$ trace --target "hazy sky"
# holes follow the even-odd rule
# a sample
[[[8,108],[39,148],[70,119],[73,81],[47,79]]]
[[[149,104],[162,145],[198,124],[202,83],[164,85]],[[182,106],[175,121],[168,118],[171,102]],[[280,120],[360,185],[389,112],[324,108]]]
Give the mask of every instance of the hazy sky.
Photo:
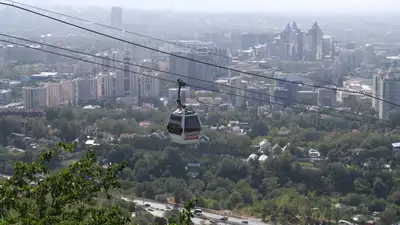
[[[400,0],[83,0],[21,0],[19,1],[28,4],[38,4],[42,5],[54,4],[56,1],[58,5],[84,5],[109,6],[120,6],[132,8],[147,9],[171,9],[180,10],[213,11],[286,11],[305,12],[310,11],[317,12],[328,11],[333,13],[340,12],[390,11],[400,13]]]

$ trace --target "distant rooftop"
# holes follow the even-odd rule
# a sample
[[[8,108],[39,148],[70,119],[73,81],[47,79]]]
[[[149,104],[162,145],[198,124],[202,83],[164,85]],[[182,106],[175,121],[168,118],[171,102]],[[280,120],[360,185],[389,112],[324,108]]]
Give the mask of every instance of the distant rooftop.
[[[400,142],[395,142],[397,143],[392,143],[392,147],[396,148],[400,147]]]
[[[39,36],[43,38],[44,37],[49,37],[53,35],[49,33],[50,34],[46,34]]]
[[[102,108],[100,106],[96,105],[87,105],[82,108],[84,109],[97,109]]]
[[[212,42],[205,42],[197,40],[176,40],[173,42],[178,42],[186,44],[201,44],[205,45],[212,44]]]
[[[36,83],[32,83],[23,87],[23,89],[39,89],[44,88],[46,87],[44,83],[38,82]]]
[[[385,58],[392,60],[400,60],[400,56],[388,56]]]
[[[44,77],[55,76],[59,73],[55,72],[42,72],[38,74],[34,74],[30,76],[39,77]]]
[[[9,48],[15,48],[13,47],[19,48],[17,47],[22,48],[26,47],[25,46],[13,45],[14,44],[9,44],[5,46]],[[33,44],[29,45],[26,46],[29,46],[31,48],[41,48],[41,45]]]
[[[0,92],[1,94],[11,92],[13,90],[8,89],[6,90],[0,90]]]

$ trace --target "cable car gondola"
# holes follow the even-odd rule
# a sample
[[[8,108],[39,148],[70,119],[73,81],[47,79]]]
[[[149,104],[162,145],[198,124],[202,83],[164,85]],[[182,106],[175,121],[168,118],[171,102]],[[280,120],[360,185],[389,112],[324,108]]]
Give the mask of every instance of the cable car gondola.
[[[178,107],[171,115],[167,127],[167,129],[173,142],[180,144],[193,144],[197,143],[200,137],[201,133],[201,123],[200,119],[198,115],[195,111],[187,109],[186,106],[181,103],[180,97],[181,87],[186,86],[186,83],[179,79],[178,80],[178,94],[177,103]]]

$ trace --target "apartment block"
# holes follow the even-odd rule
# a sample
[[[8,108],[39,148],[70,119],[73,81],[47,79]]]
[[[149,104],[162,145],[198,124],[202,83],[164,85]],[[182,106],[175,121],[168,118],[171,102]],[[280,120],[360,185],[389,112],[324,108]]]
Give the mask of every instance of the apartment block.
[[[86,102],[93,101],[97,100],[98,92],[98,84],[97,77],[81,77],[74,80],[76,81],[77,91],[77,101],[80,102]]]
[[[146,71],[142,73],[147,75],[145,76],[141,75],[140,77],[139,75],[139,96],[150,97],[158,97],[160,94],[160,81],[158,78],[159,73],[158,72],[150,71]]]
[[[6,105],[10,103],[11,103],[12,99],[12,90],[0,90],[0,105]]]
[[[37,109],[41,109],[47,107],[48,103],[48,96],[47,86],[26,86],[28,87],[23,87],[22,91],[23,99],[23,105],[24,109],[30,110]]]
[[[56,82],[58,83],[48,83],[47,85],[47,89],[48,95],[47,93],[48,101],[48,106],[51,107],[55,107],[60,106],[60,105],[62,101],[62,83],[60,82]]]
[[[61,83],[61,87],[62,91],[61,96],[61,104],[76,104],[77,100],[77,88],[76,81],[74,80],[63,80]]]

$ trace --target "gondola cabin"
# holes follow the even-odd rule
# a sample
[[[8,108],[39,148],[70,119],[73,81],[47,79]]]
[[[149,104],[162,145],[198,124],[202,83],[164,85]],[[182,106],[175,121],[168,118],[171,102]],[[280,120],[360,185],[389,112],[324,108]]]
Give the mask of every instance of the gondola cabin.
[[[200,137],[201,133],[201,122],[199,117],[196,112],[191,110],[185,109],[176,109],[171,115],[167,127],[168,131],[173,142],[180,144],[193,144],[197,143]]]

